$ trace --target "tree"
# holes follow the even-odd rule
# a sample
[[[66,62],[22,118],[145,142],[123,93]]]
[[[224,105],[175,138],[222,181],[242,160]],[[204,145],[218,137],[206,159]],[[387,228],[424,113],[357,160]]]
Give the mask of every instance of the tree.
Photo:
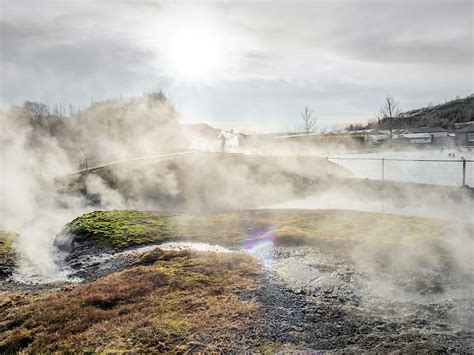
[[[157,103],[162,104],[167,102],[168,100],[164,92],[161,89],[157,92],[152,92],[147,94],[148,102],[148,104],[150,107]]]
[[[307,135],[312,131],[316,123],[316,118],[317,117],[313,116],[313,112],[307,105],[302,113],[301,111],[301,117],[302,123],[301,125],[303,130],[306,134]]]
[[[45,117],[49,115],[50,114],[48,106],[42,103],[27,101],[23,104],[23,108],[24,112],[31,116],[34,119],[40,119]]]
[[[388,127],[390,132],[390,140],[392,140],[393,119],[400,117],[402,112],[397,101],[390,95],[386,95],[384,103],[380,109],[378,116],[377,116],[379,124],[381,123],[388,123]]]

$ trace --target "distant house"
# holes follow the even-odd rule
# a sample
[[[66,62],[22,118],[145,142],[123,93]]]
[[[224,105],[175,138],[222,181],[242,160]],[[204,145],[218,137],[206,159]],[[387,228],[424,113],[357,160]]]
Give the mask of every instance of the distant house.
[[[433,139],[433,138],[430,134],[426,133],[406,133],[402,135],[403,138],[411,144],[427,144],[432,143]]]
[[[456,131],[455,134],[455,139],[456,145],[461,146],[474,146],[474,125],[469,125],[461,129]]]
[[[411,128],[406,130],[407,135],[408,134],[429,134],[432,138],[447,137],[448,133],[446,129],[439,127],[423,127],[421,128]]]
[[[379,144],[383,142],[389,138],[389,136],[388,135],[381,131],[374,131],[369,134],[368,135],[368,140],[373,144]]]
[[[392,132],[392,138],[395,139],[403,138],[403,133],[404,135],[405,131],[404,129],[393,129]]]

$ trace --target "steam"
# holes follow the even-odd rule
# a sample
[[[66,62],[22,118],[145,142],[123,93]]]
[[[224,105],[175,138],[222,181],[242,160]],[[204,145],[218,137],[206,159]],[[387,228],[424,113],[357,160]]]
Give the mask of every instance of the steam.
[[[132,98],[124,98],[95,103],[88,109],[66,118],[31,110],[31,106],[14,109],[1,113],[0,149],[2,168],[0,199],[0,229],[14,231],[20,234],[16,249],[20,257],[18,275],[25,278],[46,277],[49,281],[60,280],[68,274],[57,266],[61,256],[53,245],[54,239],[67,222],[81,214],[94,209],[122,209],[175,210],[196,212],[268,207],[289,208],[345,208],[441,217],[452,219],[457,216],[466,220],[472,208],[472,200],[466,196],[458,200],[448,195],[439,203],[439,194],[427,192],[420,196],[419,191],[408,187],[403,190],[383,190],[367,184],[347,183],[348,171],[316,155],[327,155],[328,151],[351,149],[341,145],[314,146],[310,144],[283,144],[277,141],[259,142],[245,136],[244,147],[232,147],[247,155],[189,152],[190,147],[219,148],[218,131],[205,126],[191,128],[180,125],[178,113],[161,92]],[[401,273],[424,268],[436,273],[443,265],[433,249],[427,248],[412,250],[362,247],[353,251],[355,266],[369,275],[380,297],[400,291],[399,298],[407,296],[400,285],[389,280],[396,279],[398,266]],[[443,249],[456,267],[453,272],[465,275],[472,274],[472,230],[462,230],[443,239]],[[262,254],[266,263],[270,253],[265,247],[272,247],[271,238],[250,238],[249,250]],[[76,173],[85,167],[86,157],[88,167],[96,167],[94,172]],[[387,268],[382,270],[376,262],[382,256],[387,262]],[[377,220],[372,227],[377,229]]]
[[[0,199],[0,212],[1,218],[0,229],[19,233],[20,237],[16,245],[20,257],[19,272],[26,275],[36,274],[55,275],[58,271],[53,256],[52,238],[68,220],[78,212],[76,206],[81,206],[81,199],[76,197],[58,194],[54,186],[54,180],[56,176],[69,172],[71,168],[65,151],[58,146],[55,140],[44,136],[36,136],[30,126],[26,125],[13,113],[7,112],[0,115],[1,124],[0,139],[2,169]]]
[[[17,232],[19,236],[15,246],[19,259],[17,274],[24,278],[47,277],[50,282],[64,277],[64,273],[58,268],[58,252],[53,245],[54,239],[68,221],[96,207],[81,193],[65,193],[58,188],[60,178],[80,169],[86,157],[91,165],[103,161],[111,161],[154,153],[173,148],[171,144],[179,133],[176,112],[161,92],[138,97],[95,103],[88,109],[69,118],[51,114],[46,106],[38,103],[27,102],[23,107],[15,107],[0,114],[0,155],[1,159],[0,230]],[[128,206],[119,192],[107,186],[99,176],[89,174],[84,182],[89,195],[100,196],[100,208],[124,208]]]

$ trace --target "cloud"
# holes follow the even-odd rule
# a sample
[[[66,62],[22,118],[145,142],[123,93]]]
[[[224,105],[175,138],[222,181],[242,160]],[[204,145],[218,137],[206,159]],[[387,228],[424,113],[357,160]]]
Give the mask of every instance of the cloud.
[[[379,97],[388,92],[396,96],[408,98],[407,108],[471,93],[473,68],[472,59],[473,22],[471,1],[365,1],[239,2],[220,1],[206,2],[93,1],[60,3],[53,1],[36,2],[31,0],[2,1],[0,66],[2,79],[0,103],[5,107],[31,98],[49,103],[62,102],[84,105],[92,98],[103,99],[121,94],[132,95],[163,86],[176,101],[178,109],[191,107],[197,116],[233,121],[239,118],[269,114],[269,110],[260,112],[256,109],[274,94],[272,115],[283,122],[289,110],[306,101],[323,108],[321,115],[329,117],[360,115],[377,109]],[[164,44],[172,31],[199,21],[211,24],[226,42],[226,50],[237,65],[225,66],[217,82],[212,85],[190,86],[175,80],[163,62]],[[239,93],[256,103],[254,109],[240,111],[242,96],[233,95],[237,85]],[[343,112],[338,111],[341,101],[362,105]],[[210,97],[217,89],[222,100],[197,102],[196,99]]]

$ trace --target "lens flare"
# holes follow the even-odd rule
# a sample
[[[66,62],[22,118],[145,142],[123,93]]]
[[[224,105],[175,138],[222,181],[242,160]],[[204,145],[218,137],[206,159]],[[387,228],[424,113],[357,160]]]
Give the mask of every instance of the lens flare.
[[[264,266],[269,267],[272,265],[274,249],[277,243],[276,237],[272,230],[268,227],[262,227],[257,229],[249,230],[247,235],[244,247],[244,250],[249,254],[261,261]]]

